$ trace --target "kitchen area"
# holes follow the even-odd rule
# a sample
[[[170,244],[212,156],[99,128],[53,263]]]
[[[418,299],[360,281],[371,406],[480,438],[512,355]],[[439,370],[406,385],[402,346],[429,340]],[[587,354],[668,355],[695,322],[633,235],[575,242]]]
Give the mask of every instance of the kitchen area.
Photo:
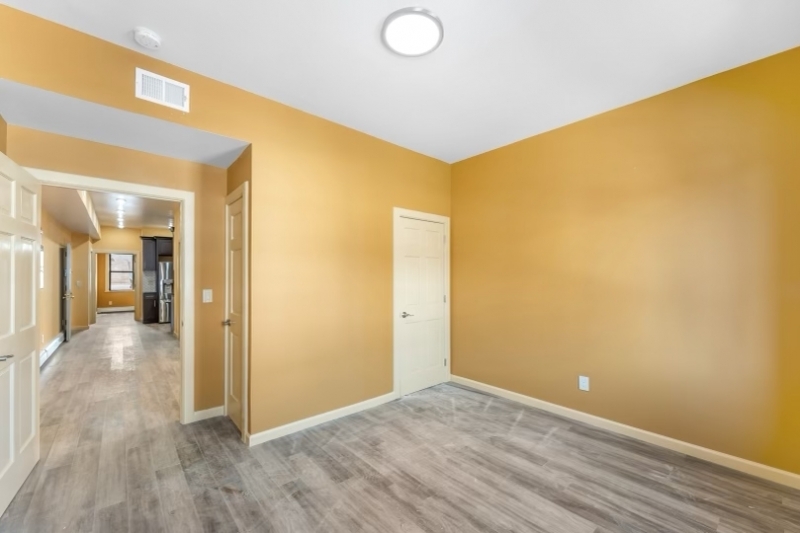
[[[141,237],[142,243],[142,285],[141,289],[142,307],[142,324],[169,324],[169,331],[174,332],[174,283],[173,238],[165,237]]]

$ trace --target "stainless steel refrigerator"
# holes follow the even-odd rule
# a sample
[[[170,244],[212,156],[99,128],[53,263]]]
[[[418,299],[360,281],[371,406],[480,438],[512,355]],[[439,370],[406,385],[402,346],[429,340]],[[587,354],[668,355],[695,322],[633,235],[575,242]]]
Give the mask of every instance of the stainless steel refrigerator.
[[[173,265],[172,261],[166,260],[159,260],[159,283],[158,287],[159,303],[159,323],[172,323],[173,289]]]

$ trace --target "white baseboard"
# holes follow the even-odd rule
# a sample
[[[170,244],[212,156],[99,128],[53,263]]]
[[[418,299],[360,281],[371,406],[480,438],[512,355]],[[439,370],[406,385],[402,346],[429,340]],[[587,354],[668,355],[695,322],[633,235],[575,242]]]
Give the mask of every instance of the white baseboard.
[[[334,410],[274,428],[258,433],[249,435],[247,440],[248,446],[254,446],[260,444],[306,429],[340,418],[385,404],[399,398],[397,393],[394,392],[387,394]]]
[[[800,489],[800,475],[713,450],[596,416],[490,385],[453,375],[451,381],[458,384],[537,408],[557,415],[658,446],[712,463],[783,485]]]
[[[125,307],[109,307],[97,308],[97,313],[100,314],[106,313],[127,312],[134,312],[134,306],[127,306]]]
[[[63,343],[64,339],[64,334],[65,333],[61,332],[41,351],[40,356],[40,369],[44,364],[53,354],[59,346]]]
[[[195,422],[224,415],[224,406],[220,406],[212,408],[201,411],[195,411],[193,415],[192,422]]]

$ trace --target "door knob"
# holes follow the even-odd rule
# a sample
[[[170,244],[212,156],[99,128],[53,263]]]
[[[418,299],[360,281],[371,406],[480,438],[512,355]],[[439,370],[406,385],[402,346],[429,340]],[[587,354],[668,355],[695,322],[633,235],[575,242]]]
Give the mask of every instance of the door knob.
[[[0,362],[1,362],[5,361],[14,357],[13,355],[3,355],[5,356],[0,356]]]
[[[415,315],[409,314],[407,312],[403,312],[401,315],[402,318],[411,317]]]
[[[225,320],[222,323],[223,326],[230,326],[232,325],[232,321],[229,319]]]

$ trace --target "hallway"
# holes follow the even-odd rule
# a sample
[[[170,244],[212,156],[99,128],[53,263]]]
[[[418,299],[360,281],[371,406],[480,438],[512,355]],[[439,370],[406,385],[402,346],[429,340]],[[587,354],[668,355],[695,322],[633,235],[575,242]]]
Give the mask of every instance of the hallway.
[[[71,342],[63,344],[46,364],[41,373],[41,460],[0,521],[0,532],[91,531],[117,531],[126,529],[114,526],[128,521],[126,504],[152,507],[151,498],[157,498],[155,486],[144,482],[149,474],[179,463],[175,442],[184,442],[187,429],[179,424],[180,358],[179,343],[164,327],[143,325],[133,320],[133,313],[98,314],[96,326],[74,335]],[[142,465],[150,457],[153,472],[126,470],[126,466]]]

